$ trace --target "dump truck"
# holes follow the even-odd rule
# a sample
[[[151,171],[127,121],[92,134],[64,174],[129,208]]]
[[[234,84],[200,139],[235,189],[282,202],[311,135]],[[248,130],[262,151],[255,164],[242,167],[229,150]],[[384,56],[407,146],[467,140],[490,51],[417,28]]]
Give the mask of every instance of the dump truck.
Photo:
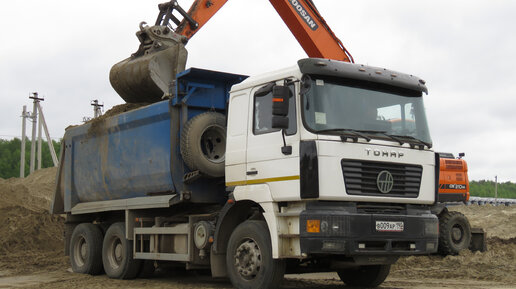
[[[209,269],[213,277],[228,277],[236,288],[275,288],[280,284],[284,274],[333,271],[348,285],[374,287],[382,283],[389,274],[390,267],[400,256],[433,254],[438,248],[438,217],[431,211],[438,198],[439,156],[433,151],[422,98],[428,91],[424,80],[416,76],[386,69],[353,63],[343,47],[316,11],[311,1],[271,0],[282,17],[297,24],[292,26],[300,38],[322,32],[340,53],[340,61],[324,56],[326,46],[307,40],[323,51],[323,58],[314,57],[315,52],[286,68],[255,76],[193,68],[184,69],[187,54],[184,45],[191,34],[179,32],[200,26],[195,17],[197,9],[220,8],[217,1],[197,1],[187,13],[174,1],[161,5],[156,25],[148,27],[143,22],[137,35],[141,44],[137,52],[113,67],[110,77],[113,86],[126,102],[152,102],[137,109],[67,129],[64,135],[52,212],[65,215],[65,253],[69,255],[73,271],[95,275],[104,272],[111,278],[126,279],[134,278],[164,263],[178,264],[192,270]],[[170,12],[175,9],[185,17],[181,22]],[[170,28],[169,20],[179,25],[175,30]]]

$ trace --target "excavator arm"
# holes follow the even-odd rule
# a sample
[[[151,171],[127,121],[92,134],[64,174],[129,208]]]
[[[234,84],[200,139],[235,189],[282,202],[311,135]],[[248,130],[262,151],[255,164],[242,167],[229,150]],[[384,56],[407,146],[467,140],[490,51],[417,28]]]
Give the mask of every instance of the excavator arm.
[[[171,92],[174,82],[175,75],[185,69],[187,54],[184,46],[192,36],[204,26],[223,6],[228,0],[195,0],[187,12],[180,7],[176,0],[157,5],[160,11],[154,26],[149,27],[143,21],[140,25],[140,30],[136,34],[140,42],[140,47],[132,56],[114,65],[110,73],[110,82],[119,95],[127,102],[154,102]],[[312,0],[269,0],[309,57],[331,59],[349,62],[353,62],[353,58],[327,24],[316,8]]]
[[[349,62],[353,62],[353,58],[333,32],[318,11],[314,4],[311,0],[270,0],[270,2],[277,12],[309,57],[339,60]],[[220,10],[227,0],[196,0],[192,5],[187,13],[191,20],[186,16],[176,29],[176,33],[184,36],[189,39]],[[192,25],[192,19],[196,24]]]

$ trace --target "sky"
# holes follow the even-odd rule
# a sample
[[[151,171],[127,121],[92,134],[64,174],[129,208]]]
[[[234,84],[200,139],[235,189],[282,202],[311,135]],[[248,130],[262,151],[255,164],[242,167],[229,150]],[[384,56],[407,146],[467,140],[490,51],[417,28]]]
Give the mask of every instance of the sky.
[[[313,0],[323,17],[353,56],[356,62],[416,75],[426,80],[429,93],[425,98],[426,111],[435,151],[455,153],[465,152],[471,181],[484,179],[516,182],[516,56],[516,1],[508,0],[445,1],[439,0]],[[154,23],[158,12],[157,5],[166,1],[146,0],[74,0],[0,1],[0,25],[4,27],[0,49],[0,138],[8,139],[21,136],[21,113],[23,104],[32,112],[30,92],[37,92],[45,98],[42,105],[51,137],[58,139],[62,137],[67,126],[81,123],[84,117],[93,117],[93,111],[90,102],[96,98],[108,108],[124,102],[110,86],[108,75],[112,65],[124,59],[137,50],[139,42],[135,36],[140,21]],[[249,75],[260,74],[290,66],[307,56],[267,0],[230,0],[187,44],[189,55],[187,66]],[[191,0],[178,0],[186,10],[190,5]],[[26,133],[30,137],[30,126]]]

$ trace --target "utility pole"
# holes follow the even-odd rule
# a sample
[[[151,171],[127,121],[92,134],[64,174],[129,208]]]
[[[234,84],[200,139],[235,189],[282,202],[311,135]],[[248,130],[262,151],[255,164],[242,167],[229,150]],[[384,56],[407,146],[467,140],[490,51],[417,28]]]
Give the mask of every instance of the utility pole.
[[[42,108],[39,102],[37,106],[38,108],[40,119],[40,127],[42,126],[44,130],[47,141],[53,162],[54,166],[57,167],[58,165],[58,161],[56,153],[53,144],[52,140],[48,131],[48,127],[47,127]]]
[[[103,104],[99,104],[98,100],[93,100],[91,103],[92,107],[93,105],[94,113],[94,118],[96,118],[102,115],[102,107],[104,106]]]
[[[38,110],[38,132],[37,151],[37,170],[40,170],[42,165],[42,126],[41,115]],[[39,108],[39,104],[38,102],[38,106]]]
[[[20,167],[20,178],[24,178],[25,174],[25,151],[26,133],[25,135],[26,129],[26,119],[31,116],[30,115],[27,111],[27,107],[25,104],[23,107],[21,118],[22,116],[22,133],[21,146]]]
[[[31,146],[30,167],[30,174],[32,174],[35,168],[35,161],[36,139],[37,117],[37,107],[39,102],[44,100],[43,98],[39,98],[38,96],[38,92],[34,92],[28,97],[33,100],[33,110],[31,115],[32,121],[32,139]]]
[[[497,176],[495,176],[495,204],[497,204]]]
[[[36,146],[36,127],[39,126],[38,137],[37,157],[38,161],[37,165],[37,169],[41,169],[42,165],[42,133],[44,129],[47,141],[54,165],[54,166],[58,166],[58,162],[52,140],[50,137],[41,106],[39,101],[44,101],[44,98],[40,98],[37,92],[33,92],[28,98],[33,99],[33,109],[32,114],[26,113],[26,108],[24,105],[24,115],[32,119],[32,141],[31,145],[30,168],[30,173],[34,172],[35,168]],[[24,150],[25,120],[25,116],[23,121],[22,128],[22,139],[22,163],[20,169],[20,174],[23,175],[22,168],[24,165]]]

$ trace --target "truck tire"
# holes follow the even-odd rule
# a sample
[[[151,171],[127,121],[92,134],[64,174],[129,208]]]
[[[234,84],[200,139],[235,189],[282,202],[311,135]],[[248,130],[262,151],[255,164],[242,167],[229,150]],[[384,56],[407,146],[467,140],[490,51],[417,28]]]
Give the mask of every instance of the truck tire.
[[[272,258],[272,246],[269,231],[264,221],[245,221],[236,228],[231,235],[227,246],[226,257],[227,273],[234,287],[240,289],[257,289],[278,288],[283,278],[285,271],[285,264],[284,260],[276,260]]]
[[[195,171],[197,170],[206,175],[212,177],[220,177],[224,176],[225,164],[226,130],[224,115],[214,112],[207,112],[198,115],[189,120],[184,127],[181,134],[181,142],[180,149],[183,160],[190,170]]]
[[[457,255],[461,250],[468,249],[471,241],[471,227],[466,217],[462,213],[458,212],[445,210],[439,216],[439,239],[438,250],[441,255]]]
[[[70,260],[73,272],[86,274],[97,275],[102,272],[102,233],[98,226],[90,223],[81,223],[74,228],[71,238],[69,251],[70,253]]]
[[[376,287],[383,283],[387,277],[390,271],[390,265],[368,265],[366,266],[360,266],[356,268],[352,268],[343,270],[337,272],[341,280],[346,284],[351,286],[368,287]]]
[[[125,225],[122,221],[111,225],[106,232],[103,243],[102,252],[102,259],[105,272],[110,278],[121,279],[133,279],[138,275],[141,265],[141,260],[134,260],[132,252],[133,252],[132,241],[126,239],[125,234]]]

